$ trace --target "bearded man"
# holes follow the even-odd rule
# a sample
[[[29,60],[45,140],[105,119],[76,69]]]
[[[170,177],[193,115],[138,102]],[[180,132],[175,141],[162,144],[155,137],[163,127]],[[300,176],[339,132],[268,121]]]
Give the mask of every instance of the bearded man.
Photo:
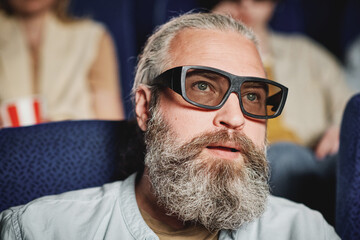
[[[107,184],[100,188],[87,189],[43,198],[22,206],[10,209],[0,214],[2,239],[206,239],[339,239],[331,226],[327,224],[320,214],[301,205],[282,199],[269,196],[268,169],[265,155],[266,143],[266,120],[280,115],[286,100],[287,88],[266,78],[253,35],[244,25],[228,17],[214,14],[187,14],[174,19],[160,27],[149,39],[139,59],[133,90],[138,125],[145,133],[146,152],[145,159],[145,168],[142,173],[132,175],[124,181]]]

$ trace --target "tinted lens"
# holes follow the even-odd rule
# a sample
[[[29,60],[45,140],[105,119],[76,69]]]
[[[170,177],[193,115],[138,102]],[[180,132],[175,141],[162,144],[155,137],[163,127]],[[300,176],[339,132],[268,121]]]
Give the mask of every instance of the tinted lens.
[[[253,81],[247,81],[242,84],[241,89],[241,99],[244,110],[249,113],[260,116],[273,116],[277,111],[280,105],[282,97],[282,92],[280,88],[272,84],[268,83]]]
[[[189,69],[186,74],[186,79],[185,83],[186,93],[187,96],[190,100],[203,105],[210,106],[216,106],[221,102],[230,86],[230,80],[226,77],[218,73],[209,70],[193,69]]]
[[[270,84],[268,84],[269,88],[269,94],[267,100],[266,107],[267,105],[267,114],[268,116],[272,116],[275,115],[280,107],[283,96],[284,93],[280,87]]]

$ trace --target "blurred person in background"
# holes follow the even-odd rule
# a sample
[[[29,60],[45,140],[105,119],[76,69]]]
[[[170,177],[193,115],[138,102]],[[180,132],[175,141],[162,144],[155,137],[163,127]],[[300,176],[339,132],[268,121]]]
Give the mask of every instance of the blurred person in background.
[[[55,121],[71,119],[98,119],[119,120],[124,118],[124,112],[120,92],[116,56],[111,36],[100,24],[87,19],[74,19],[67,14],[68,0],[0,0],[0,104],[8,101],[30,96],[40,96],[46,109],[46,121]]]
[[[345,105],[351,94],[345,83],[342,67],[333,56],[321,46],[305,36],[275,33],[269,27],[269,23],[279,0],[226,0],[220,2],[212,9],[216,13],[229,14],[252,28],[259,40],[260,52],[263,63],[269,78],[289,87],[288,105],[284,110],[283,115],[276,119],[268,121],[268,128],[267,132],[270,145],[268,152],[268,157],[271,168],[271,177],[270,184],[273,194],[291,199],[295,201],[302,202],[322,212],[329,222],[333,223],[335,198],[335,168],[339,143],[340,123]]]

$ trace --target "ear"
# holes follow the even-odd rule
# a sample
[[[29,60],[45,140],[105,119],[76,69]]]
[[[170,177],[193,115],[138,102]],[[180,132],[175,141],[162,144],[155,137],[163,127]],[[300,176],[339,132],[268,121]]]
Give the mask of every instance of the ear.
[[[151,96],[151,92],[149,88],[147,86],[143,85],[139,85],[139,86],[136,91],[135,96],[135,111],[138,124],[141,130],[145,131],[147,128],[147,120],[148,120],[150,116],[149,109],[150,100]]]

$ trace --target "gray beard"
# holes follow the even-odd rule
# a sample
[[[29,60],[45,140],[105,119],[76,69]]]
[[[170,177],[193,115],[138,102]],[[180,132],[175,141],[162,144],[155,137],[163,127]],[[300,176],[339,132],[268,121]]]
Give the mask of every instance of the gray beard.
[[[268,167],[264,149],[256,147],[248,137],[240,133],[230,133],[225,130],[203,134],[194,138],[190,142],[183,144],[178,143],[176,134],[174,134],[157,109],[154,109],[152,117],[148,123],[148,128],[145,134],[145,140],[147,148],[147,153],[145,157],[145,164],[148,170],[153,192],[158,201],[158,205],[164,208],[168,215],[177,216],[179,220],[196,224],[201,224],[210,231],[216,231],[222,229],[235,229],[261,216],[265,209],[267,198],[269,194],[268,177]],[[203,149],[211,143],[230,142],[236,143],[243,157],[243,161],[231,161],[202,154]]]

